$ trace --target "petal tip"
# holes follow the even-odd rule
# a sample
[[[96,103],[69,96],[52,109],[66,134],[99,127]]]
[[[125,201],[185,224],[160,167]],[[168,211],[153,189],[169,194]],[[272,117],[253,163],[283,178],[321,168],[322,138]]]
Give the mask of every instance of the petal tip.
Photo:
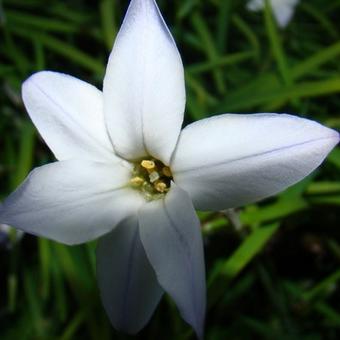
[[[204,314],[203,316],[200,320],[196,320],[196,324],[193,324],[192,326],[196,335],[199,340],[203,340],[204,338],[204,318],[205,320]]]
[[[22,85],[23,87],[30,83],[31,81],[36,80],[40,78],[45,76],[47,74],[54,73],[51,71],[47,71],[43,70],[45,71],[40,71],[32,74],[24,81]]]
[[[37,74],[38,73],[35,73],[33,74],[26,79],[22,84],[21,88],[23,99],[25,99],[24,97],[32,83],[32,81],[36,78]]]
[[[325,134],[325,139],[323,140],[331,142],[327,145],[329,145],[329,151],[331,151],[334,147],[338,146],[337,145],[340,141],[340,133],[337,131],[333,129],[326,127],[324,128],[328,131]]]
[[[21,85],[23,99],[25,100],[25,96],[33,84],[33,86],[34,86],[41,81],[42,81],[47,77],[52,74],[58,74],[58,72],[49,71],[43,70],[45,71],[41,71],[34,73],[27,78],[22,84],[22,87]]]
[[[333,137],[336,142],[336,146],[340,141],[340,133],[338,131],[334,130],[333,131],[333,135],[334,135]]]
[[[135,18],[143,18],[145,17],[156,10],[156,12],[158,11],[158,7],[155,1],[153,0],[131,0],[129,5],[125,16],[124,21],[130,16],[134,17]]]

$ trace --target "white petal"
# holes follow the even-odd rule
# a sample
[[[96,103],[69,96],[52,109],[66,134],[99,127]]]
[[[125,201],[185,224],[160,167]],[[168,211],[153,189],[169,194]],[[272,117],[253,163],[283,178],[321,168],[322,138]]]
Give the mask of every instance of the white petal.
[[[26,80],[22,87],[22,92],[23,100],[29,115],[47,144],[50,148],[58,160],[77,159],[95,160],[110,159],[114,158],[113,148],[108,136],[104,122],[103,103],[102,92],[93,86],[75,78],[64,74],[54,72],[44,71],[35,74]]]
[[[208,210],[218,210],[247,204],[275,194],[302,179],[319,166],[330,151],[339,142],[339,134],[335,131],[325,127],[313,121],[284,114],[253,114],[249,115],[233,114],[225,114],[197,122],[186,127],[182,132],[171,165],[175,182],[190,194],[197,209]]]
[[[109,132],[117,153],[127,159],[137,159],[149,154],[168,164],[177,141],[183,119],[185,100],[184,73],[181,59],[173,39],[164,21],[154,0],[132,0],[114,45],[108,64],[104,84],[104,110]]]
[[[114,327],[118,330],[133,334],[137,333],[149,320],[159,302],[163,292],[157,281],[156,276],[147,258],[139,236],[138,227],[138,222],[136,217],[131,217],[120,224],[109,234],[100,239],[97,250],[97,275],[102,301],[106,311]]]
[[[205,272],[203,248],[200,227],[200,223],[193,208],[192,203],[187,194],[173,183],[170,191],[166,196],[164,200],[159,200],[151,202],[142,207],[139,214],[140,230],[140,236],[146,252],[151,264],[155,270],[159,282],[162,287],[173,299],[178,307],[182,316],[195,330],[199,338],[203,338],[203,329],[206,301]]]
[[[273,7],[273,13],[278,24],[280,28],[285,28],[288,24],[292,18],[294,14],[294,10],[295,4],[292,4],[288,2],[289,3],[283,3]]]
[[[78,244],[94,239],[112,230],[120,221],[136,211],[144,201],[136,192],[125,187],[129,177],[129,170],[121,165],[111,163],[107,164],[88,161],[77,161],[73,160],[53,163],[35,169],[18,189],[8,197],[0,208],[0,223],[8,224],[26,232],[68,244]]]
[[[253,11],[258,11],[263,9],[265,4],[264,0],[249,0],[247,4],[247,9]]]
[[[277,22],[278,22],[279,26],[283,28],[287,26],[287,25],[291,19],[294,13],[295,7],[298,4],[299,0],[271,0],[271,4],[272,10]],[[247,4],[247,8],[252,11],[258,11],[264,8],[265,4],[265,0],[250,0]]]

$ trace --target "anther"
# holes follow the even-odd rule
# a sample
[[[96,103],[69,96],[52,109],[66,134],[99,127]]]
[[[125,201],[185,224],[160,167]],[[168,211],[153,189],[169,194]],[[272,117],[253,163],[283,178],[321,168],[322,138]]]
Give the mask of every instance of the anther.
[[[144,179],[142,177],[136,176],[137,177],[133,177],[130,181],[130,183],[134,186],[138,187],[142,185],[144,183]]]
[[[172,176],[172,174],[170,168],[167,166],[166,166],[162,168],[162,173],[167,177],[171,178]]]
[[[141,193],[147,201],[150,201],[162,198],[170,189],[171,182],[172,178],[172,173],[170,167],[164,164],[160,161],[153,158],[147,159],[142,159],[136,164],[134,169],[132,173],[132,177],[130,180],[130,186],[135,189],[140,191]]]
[[[162,181],[156,181],[154,184],[155,189],[159,192],[162,193],[166,192],[167,191],[167,187],[166,183],[165,183]]]
[[[140,163],[142,167],[149,171],[153,171],[151,170],[155,169],[155,165],[156,166],[154,161],[150,160],[142,160],[142,162]]]

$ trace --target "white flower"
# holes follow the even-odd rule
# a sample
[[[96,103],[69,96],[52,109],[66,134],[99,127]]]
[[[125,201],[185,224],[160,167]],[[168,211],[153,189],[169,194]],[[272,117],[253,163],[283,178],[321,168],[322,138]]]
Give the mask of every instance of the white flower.
[[[28,79],[23,86],[23,100],[31,118],[58,161],[35,169],[18,189],[7,198],[0,210],[0,221],[11,225],[30,233],[68,244],[76,244],[92,240],[100,236],[97,253],[97,271],[102,300],[111,322],[117,329],[132,333],[139,331],[149,320],[164,291],[172,297],[182,316],[195,330],[198,336],[202,338],[206,300],[205,273],[202,240],[199,222],[193,207],[203,210],[218,210],[235,207],[273,195],[302,179],[317,167],[339,140],[338,133],[315,122],[284,114],[225,114],[191,124],[181,131],[185,102],[184,73],[180,55],[154,0],[132,0],[109,59],[102,92],[90,85],[67,75],[53,72],[39,72]]]
[[[292,18],[293,17],[295,8],[299,1],[300,0],[269,0],[273,11],[273,13],[279,26],[282,28],[286,27]],[[265,0],[250,0],[247,4],[247,8],[252,11],[258,11],[262,10],[265,6]]]

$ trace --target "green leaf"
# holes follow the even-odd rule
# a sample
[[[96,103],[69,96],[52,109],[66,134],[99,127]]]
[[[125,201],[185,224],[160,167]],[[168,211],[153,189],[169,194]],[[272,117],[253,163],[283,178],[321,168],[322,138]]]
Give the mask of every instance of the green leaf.
[[[209,302],[211,305],[217,302],[221,296],[223,296],[227,286],[253,259],[263,248],[278,229],[280,224],[274,223],[257,228],[253,231],[249,235],[232,254],[228,259],[218,261],[212,270],[208,280],[209,298]]]

